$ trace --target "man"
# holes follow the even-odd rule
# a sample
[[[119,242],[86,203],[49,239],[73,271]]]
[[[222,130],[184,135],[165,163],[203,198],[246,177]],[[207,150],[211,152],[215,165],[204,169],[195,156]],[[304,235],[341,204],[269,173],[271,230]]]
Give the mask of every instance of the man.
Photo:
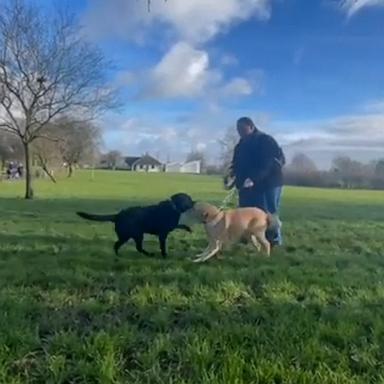
[[[232,166],[232,172],[235,179],[235,184],[239,194],[239,207],[257,207],[272,214],[278,214],[283,183],[283,178],[282,169],[285,163],[285,158],[282,150],[275,140],[271,136],[259,131],[251,119],[247,117],[242,117],[237,122],[237,129],[240,139],[234,150]],[[282,244],[281,228],[275,233],[267,233],[267,237],[273,246]]]

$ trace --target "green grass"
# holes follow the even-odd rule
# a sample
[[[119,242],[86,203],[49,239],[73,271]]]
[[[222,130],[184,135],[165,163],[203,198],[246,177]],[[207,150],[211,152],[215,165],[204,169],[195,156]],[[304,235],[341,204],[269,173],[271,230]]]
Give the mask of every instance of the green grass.
[[[197,227],[193,235],[177,232],[170,235],[168,260],[138,256],[131,244],[125,247],[119,260],[113,256],[111,247],[114,237],[112,225],[94,224],[78,219],[73,212],[79,209],[109,213],[131,204],[153,202],[179,191],[189,192],[196,199],[220,202],[225,195],[221,190],[221,180],[202,176],[142,175],[113,172],[96,172],[94,180],[89,172],[80,172],[71,180],[61,180],[57,186],[45,181],[36,182],[37,200],[22,201],[23,184],[16,182],[0,182],[0,383],[142,383],[219,384],[264,383],[319,384],[384,383],[384,192],[322,190],[286,188],[283,200],[282,217],[284,221],[285,247],[274,252],[270,260],[256,253],[252,247],[240,245],[217,260],[201,265],[191,263],[190,258],[204,247],[206,241],[202,230]],[[157,251],[157,241],[149,236],[146,240],[147,248]]]

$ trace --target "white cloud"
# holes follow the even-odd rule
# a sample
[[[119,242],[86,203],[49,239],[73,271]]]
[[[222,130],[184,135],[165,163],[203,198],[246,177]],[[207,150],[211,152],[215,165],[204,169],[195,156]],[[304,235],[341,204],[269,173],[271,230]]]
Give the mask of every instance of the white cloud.
[[[250,115],[260,129],[274,136],[283,147],[287,155],[288,159],[297,152],[304,152],[314,159],[321,168],[329,167],[333,158],[342,154],[364,162],[384,157],[384,112],[378,113],[363,113],[352,115],[339,116],[311,121],[277,121],[271,116],[258,112],[233,108],[229,110],[211,111],[206,109],[180,116],[166,117],[155,115],[142,118],[138,112],[136,116],[115,121],[110,118],[106,119],[105,141],[108,149],[120,149],[124,154],[131,155],[141,154],[148,151],[156,155],[160,154],[162,160],[166,161],[168,154],[173,161],[183,160],[188,152],[192,149],[204,150],[208,154],[210,161],[216,161],[220,151],[218,140],[224,136],[228,128],[232,127],[235,133],[235,120],[242,115]]]
[[[177,99],[199,99],[203,102],[217,107],[220,101],[237,97],[243,97],[251,95],[256,90],[260,90],[263,78],[263,74],[260,70],[249,73],[246,77],[238,76],[231,79],[225,80],[222,72],[218,69],[212,68],[208,52],[202,49],[198,49],[186,42],[178,42],[172,46],[168,51],[153,68],[137,73],[119,74],[116,81],[124,87],[129,79],[130,85],[136,85],[139,89],[138,94],[139,98],[156,100]]]
[[[221,90],[223,96],[247,96],[252,94],[253,90],[251,85],[249,81],[243,78],[239,77],[233,79],[224,86],[223,85],[222,92]]]
[[[296,123],[275,122],[272,126],[277,128],[276,136],[283,145],[288,154],[291,155],[296,152],[303,152],[308,154],[322,166],[326,167],[329,166],[333,157],[341,155],[347,155],[361,161],[367,161],[383,157],[384,137],[384,114],[363,114],[361,115],[341,116],[329,119]]]
[[[207,148],[207,143],[201,142],[200,142],[196,144],[195,148],[197,151],[204,152]]]
[[[347,13],[348,17],[352,17],[352,16],[366,7],[380,6],[384,6],[384,0],[342,0],[341,2],[341,6],[343,10]]]
[[[225,54],[221,59],[221,64],[224,66],[235,66],[239,64],[239,62],[237,58],[233,55],[229,54]]]
[[[136,71],[121,71],[114,82],[126,89],[130,96],[136,96],[138,100],[168,100],[191,99],[200,100],[214,110],[220,110],[223,101],[241,97],[246,97],[261,90],[263,75],[260,70],[245,74],[239,73],[233,78],[226,78],[221,67],[237,65],[237,59],[228,53],[217,59],[217,64],[212,65],[208,51],[204,44],[233,26],[254,17],[263,20],[270,18],[272,0],[220,0],[219,6],[217,0],[152,0],[150,13],[147,9],[146,1],[108,0],[92,0],[84,17],[84,24],[94,38],[117,37],[143,43],[155,42],[163,48],[168,48],[165,54],[153,67]]]
[[[220,0],[219,4],[217,0],[152,0],[151,12],[147,11],[146,1],[108,0],[94,0],[89,8],[85,19],[85,23],[93,36],[99,37],[113,35],[130,40],[134,39],[143,41],[147,33],[153,32],[152,27],[160,24],[167,27],[167,31],[180,39],[195,43],[207,42],[221,32],[225,31],[234,24],[244,21],[254,16],[263,20],[270,18],[270,0]]]
[[[182,161],[191,150],[196,150],[205,151],[210,159],[214,161],[217,154],[217,139],[220,135],[220,131],[208,129],[212,126],[209,121],[205,125],[191,116],[183,122],[172,122],[166,121],[158,116],[150,116],[143,118],[133,117],[133,118],[118,116],[107,116],[100,124],[104,129],[104,136],[105,150],[118,149],[123,155],[138,155],[148,152],[157,157],[162,161],[169,159],[173,161]],[[113,122],[113,129],[111,129],[111,122]]]
[[[118,115],[106,116],[100,126],[104,127],[104,134],[105,150],[117,149],[126,155],[138,155],[147,152],[160,157],[163,162],[169,157],[173,161],[183,161],[190,150],[203,150],[210,162],[217,162],[220,151],[219,141],[226,133],[230,127],[236,135],[235,123],[237,118],[243,115],[250,114],[254,119],[255,123],[263,129],[269,125],[270,117],[263,113],[252,112],[239,109],[225,109],[218,111],[212,111],[203,106],[193,112],[178,114],[143,114],[139,111],[130,113],[123,117]],[[274,135],[278,132],[273,129],[267,131]]]
[[[179,161],[185,159],[186,154],[192,149],[203,150],[208,154],[209,161],[217,161],[220,150],[218,140],[224,136],[228,128],[232,127],[235,133],[235,120],[242,115],[250,115],[260,129],[274,136],[283,147],[289,160],[296,152],[304,152],[314,159],[321,168],[328,168],[331,164],[332,159],[337,156],[346,155],[363,162],[383,157],[384,139],[384,113],[370,113],[342,116],[312,121],[278,121],[267,115],[253,111],[237,110],[224,110],[218,112],[203,110],[196,113],[192,113],[170,121],[157,116],[149,116],[145,118],[127,118],[114,121],[114,129],[109,129],[111,121],[108,117],[108,124],[103,124],[106,128],[105,139],[108,149],[120,149],[125,155],[134,155],[149,152],[160,157],[163,162],[169,157],[173,161]]]
[[[184,42],[180,42],[171,47],[169,51],[152,70],[149,71],[149,77],[147,74],[147,84],[144,90],[144,96],[152,98],[162,98],[193,97],[199,96],[207,86],[216,82],[218,75],[209,69],[209,58],[207,52],[196,49]]]

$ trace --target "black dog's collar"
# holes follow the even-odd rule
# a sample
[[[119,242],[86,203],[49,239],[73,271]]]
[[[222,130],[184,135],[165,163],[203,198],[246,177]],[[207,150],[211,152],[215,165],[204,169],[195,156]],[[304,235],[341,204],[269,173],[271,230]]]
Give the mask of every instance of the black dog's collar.
[[[175,211],[176,211],[180,214],[182,214],[190,209],[190,208],[182,210],[184,209],[181,209],[181,211],[173,201],[172,199],[169,199],[166,201],[170,202],[170,203]],[[196,201],[192,201],[192,205],[191,209],[196,203]]]

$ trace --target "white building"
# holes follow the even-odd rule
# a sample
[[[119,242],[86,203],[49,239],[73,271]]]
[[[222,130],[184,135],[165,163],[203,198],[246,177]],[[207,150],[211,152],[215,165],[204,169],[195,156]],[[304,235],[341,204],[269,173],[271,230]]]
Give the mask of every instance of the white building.
[[[128,169],[129,170],[139,172],[160,172],[163,170],[163,166],[161,162],[160,162],[156,159],[146,154],[147,155],[145,155],[141,157],[125,157],[124,161]]]
[[[165,165],[165,172],[170,173],[183,173],[196,174],[200,174],[201,172],[201,161],[190,161],[192,162],[179,163],[175,162],[173,163],[169,163]]]

